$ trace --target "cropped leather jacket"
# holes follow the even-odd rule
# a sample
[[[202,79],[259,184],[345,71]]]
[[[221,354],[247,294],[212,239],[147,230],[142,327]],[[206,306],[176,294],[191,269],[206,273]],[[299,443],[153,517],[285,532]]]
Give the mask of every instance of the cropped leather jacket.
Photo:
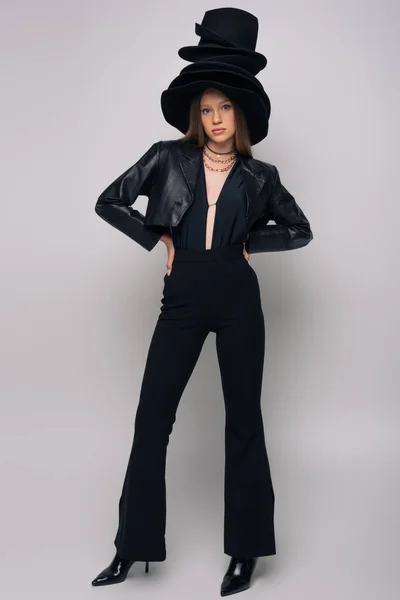
[[[171,232],[171,228],[177,226],[193,200],[199,170],[203,168],[202,148],[185,141],[175,140],[155,142],[138,161],[113,181],[99,196],[95,206],[96,213],[108,223],[128,236],[149,251],[155,246],[164,232]],[[307,245],[314,238],[309,222],[291,194],[281,183],[277,168],[273,165],[254,158],[238,154],[246,195],[246,232],[247,238],[244,246],[249,254],[297,249]],[[145,216],[131,206],[139,195],[148,196],[148,202]],[[267,224],[272,219],[276,224]]]

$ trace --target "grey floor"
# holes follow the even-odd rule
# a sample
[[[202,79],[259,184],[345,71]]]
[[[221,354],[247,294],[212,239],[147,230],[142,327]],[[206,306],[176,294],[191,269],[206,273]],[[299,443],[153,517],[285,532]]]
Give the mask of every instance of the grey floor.
[[[8,600],[32,598],[55,600],[97,598],[172,598],[219,598],[219,587],[229,559],[222,551],[222,456],[212,466],[208,449],[202,449],[196,435],[179,472],[175,467],[182,460],[181,447],[188,407],[183,409],[170,443],[167,471],[167,560],[162,563],[150,563],[150,573],[144,573],[144,563],[134,564],[125,583],[101,588],[91,588],[90,581],[111,560],[114,550],[112,543],[120,481],[129,440],[124,429],[124,439],[112,458],[107,459],[109,447],[117,445],[118,418],[113,429],[65,427],[51,430],[21,431],[21,437],[31,451],[26,453],[16,451],[7,457],[8,476],[13,485],[2,490],[2,597]],[[303,598],[311,600],[397,600],[399,596],[398,561],[399,514],[397,502],[399,479],[395,461],[391,459],[395,446],[395,430],[389,426],[372,429],[368,444],[358,447],[354,442],[352,423],[348,418],[346,423],[326,422],[318,430],[314,422],[307,431],[289,427],[268,437],[276,494],[277,556],[260,558],[250,589],[242,593],[248,598],[283,600]],[[339,430],[341,434],[340,445],[333,442]],[[222,450],[222,439],[211,452]],[[367,426],[359,419],[358,431]]]

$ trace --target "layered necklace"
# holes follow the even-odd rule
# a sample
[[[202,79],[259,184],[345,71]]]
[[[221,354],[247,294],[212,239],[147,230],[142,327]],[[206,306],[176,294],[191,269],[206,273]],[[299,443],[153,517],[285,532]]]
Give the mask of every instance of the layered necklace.
[[[225,153],[215,151],[210,148],[206,142],[203,151],[203,161],[206,168],[212,171],[216,171],[221,172],[227,171],[232,168],[236,161],[237,155],[237,151],[223,152]],[[206,163],[206,157],[214,163],[228,165],[221,168],[214,168]],[[206,146],[209,151],[217,155],[219,158],[224,155],[231,155],[228,159],[220,159],[212,157],[206,150]]]

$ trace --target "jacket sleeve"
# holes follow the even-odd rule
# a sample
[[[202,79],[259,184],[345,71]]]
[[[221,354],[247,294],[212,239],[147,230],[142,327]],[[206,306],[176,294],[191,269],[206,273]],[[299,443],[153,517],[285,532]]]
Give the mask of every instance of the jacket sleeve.
[[[148,251],[152,250],[159,240],[162,234],[161,230],[152,229],[144,226],[144,215],[130,207],[139,195],[147,196],[156,180],[158,170],[160,141],[151,146],[139,160],[116,179],[100,194],[95,206],[95,212],[108,223],[128,236]]]
[[[307,245],[314,238],[309,222],[303,212],[287,189],[281,183],[278,170],[274,165],[272,188],[267,203],[266,213],[250,228],[245,248],[249,254],[264,252],[280,251],[297,249]],[[269,219],[275,221],[276,225],[267,225]]]

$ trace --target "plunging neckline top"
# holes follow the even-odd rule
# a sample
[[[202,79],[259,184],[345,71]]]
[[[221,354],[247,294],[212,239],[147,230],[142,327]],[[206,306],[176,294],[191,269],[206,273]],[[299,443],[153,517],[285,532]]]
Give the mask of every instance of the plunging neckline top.
[[[175,248],[199,249],[206,250],[207,217],[213,209],[215,213],[214,223],[211,228],[212,234],[211,249],[232,244],[244,243],[246,238],[246,195],[240,168],[240,157],[238,153],[236,161],[222,185],[216,204],[209,205],[207,196],[205,167],[202,163],[196,183],[195,194],[192,202],[177,227],[172,227],[171,231]]]
[[[224,190],[225,185],[227,185],[228,181],[236,167],[237,167],[238,161],[239,160],[236,160],[222,184],[220,192],[217,199],[215,203],[209,204],[207,192],[207,191],[206,168],[203,162],[201,170],[201,175],[203,179],[202,186],[203,184],[205,192],[205,196],[208,206],[212,206],[216,205]]]

